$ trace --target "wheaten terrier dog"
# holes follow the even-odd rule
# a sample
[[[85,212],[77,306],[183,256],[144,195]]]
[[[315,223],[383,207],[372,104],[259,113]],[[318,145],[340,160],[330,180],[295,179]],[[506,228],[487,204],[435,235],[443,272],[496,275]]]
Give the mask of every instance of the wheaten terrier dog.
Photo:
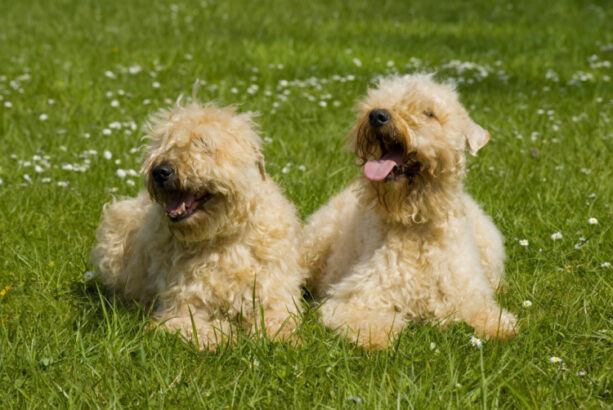
[[[249,113],[237,114],[234,109],[193,103],[157,113],[151,118],[148,135],[150,142],[142,170],[148,192],[143,191],[135,198],[113,202],[105,206],[91,258],[104,284],[122,296],[155,306],[155,319],[169,330],[176,331],[203,347],[213,348],[239,324],[251,332],[266,332],[269,336],[284,339],[291,335],[296,326],[301,306],[301,288],[305,275],[298,264],[298,244],[300,222],[293,206],[283,195],[280,189],[265,173],[259,138]]]
[[[376,89],[371,89],[359,108],[358,121],[349,135],[351,145],[363,166],[363,175],[313,215],[307,223],[301,248],[301,262],[310,272],[308,283],[313,291],[326,299],[320,309],[324,324],[341,332],[364,347],[378,348],[386,346],[409,320],[425,319],[440,323],[463,319],[482,337],[505,338],[515,334],[516,320],[512,314],[500,308],[495,299],[495,291],[503,277],[504,250],[502,237],[492,221],[464,190],[465,149],[474,154],[488,142],[489,134],[469,118],[451,85],[435,83],[429,75],[414,75],[383,79]]]

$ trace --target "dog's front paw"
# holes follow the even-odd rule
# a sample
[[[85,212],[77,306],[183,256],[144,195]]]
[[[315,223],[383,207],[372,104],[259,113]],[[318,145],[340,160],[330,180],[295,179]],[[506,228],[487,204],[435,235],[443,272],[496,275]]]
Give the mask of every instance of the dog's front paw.
[[[208,350],[212,351],[216,350],[217,346],[229,338],[230,333],[224,324],[220,322],[215,324],[189,317],[178,317],[165,320],[160,323],[163,328],[172,333],[179,333],[183,339],[192,344],[199,350]]]
[[[327,301],[320,310],[322,321],[326,326],[335,330],[342,335],[363,348],[371,350],[378,349],[383,349],[389,346],[403,326],[403,321],[393,312],[358,307],[354,305],[345,303],[338,303],[334,301]]]
[[[473,318],[470,324],[473,326],[478,335],[487,339],[507,339],[515,336],[518,332],[517,318],[510,311],[495,309],[485,312],[481,312]]]

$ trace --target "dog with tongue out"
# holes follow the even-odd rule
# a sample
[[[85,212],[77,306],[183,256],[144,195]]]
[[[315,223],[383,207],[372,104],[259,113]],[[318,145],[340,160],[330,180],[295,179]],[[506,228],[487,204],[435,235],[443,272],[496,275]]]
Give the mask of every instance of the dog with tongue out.
[[[155,306],[155,320],[168,330],[177,331],[200,347],[214,349],[221,341],[228,340],[238,330],[253,334],[264,334],[282,340],[290,337],[298,324],[301,305],[301,288],[305,275],[298,261],[300,222],[294,207],[284,196],[280,189],[266,173],[255,123],[249,113],[237,113],[234,109],[191,103],[158,112],[152,117],[148,129],[149,142],[142,171],[147,189],[134,198],[121,200],[105,205],[91,259],[103,284],[122,297]]]
[[[464,189],[466,150],[474,155],[489,141],[489,134],[472,120],[461,104],[452,85],[435,82],[431,74],[386,77],[358,104],[358,119],[348,137],[362,170],[362,175],[309,218],[303,233],[300,254],[301,263],[308,271],[307,286],[323,300],[320,312],[323,323],[368,349],[386,347],[411,320],[425,320],[443,324],[453,321],[465,321],[478,335],[488,338],[508,338],[517,332],[515,316],[497,305],[495,294],[503,280],[505,255],[502,236],[492,221]]]

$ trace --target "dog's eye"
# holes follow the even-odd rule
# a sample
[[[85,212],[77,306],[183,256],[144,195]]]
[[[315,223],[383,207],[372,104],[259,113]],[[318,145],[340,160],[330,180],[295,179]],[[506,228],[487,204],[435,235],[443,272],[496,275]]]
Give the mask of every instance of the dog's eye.
[[[426,117],[434,119],[438,119],[432,110],[425,110],[423,113]]]

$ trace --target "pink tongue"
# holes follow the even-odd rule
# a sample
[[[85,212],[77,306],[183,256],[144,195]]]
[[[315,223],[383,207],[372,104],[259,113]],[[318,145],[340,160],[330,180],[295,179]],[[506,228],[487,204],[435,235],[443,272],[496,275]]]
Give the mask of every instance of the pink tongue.
[[[380,160],[370,160],[364,165],[363,172],[366,178],[372,181],[381,181],[387,177],[396,165],[402,165],[403,154],[399,152],[389,152],[383,156]]]
[[[191,193],[177,195],[177,196],[167,203],[166,208],[166,212],[169,216],[174,217],[180,216],[191,210],[192,207],[195,201],[195,196]]]

